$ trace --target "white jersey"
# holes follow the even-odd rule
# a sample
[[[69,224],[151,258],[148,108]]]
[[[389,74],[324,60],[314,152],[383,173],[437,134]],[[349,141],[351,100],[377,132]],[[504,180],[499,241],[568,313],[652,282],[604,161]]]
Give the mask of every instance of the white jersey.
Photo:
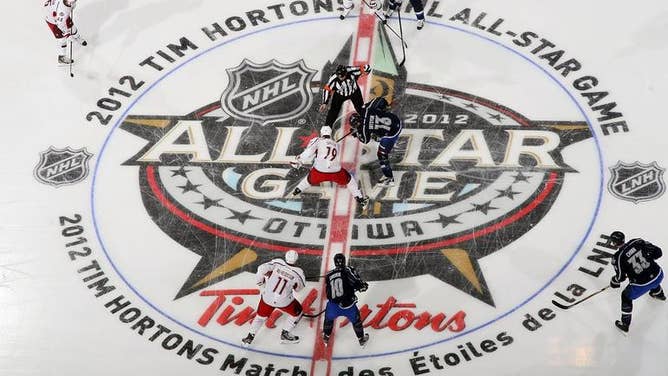
[[[306,149],[296,158],[302,162],[307,162],[313,159],[313,167],[318,171],[328,173],[337,172],[341,170],[341,165],[338,144],[330,138],[317,137],[311,140],[306,148]]]
[[[44,8],[46,13],[46,22],[57,25],[60,30],[64,33],[69,33],[72,26],[71,20],[72,12],[73,7],[66,6],[62,0],[46,0],[44,4]]]
[[[297,292],[305,287],[305,278],[303,270],[301,268],[287,264],[285,260],[276,258],[259,266],[257,272],[256,276],[258,284],[265,283],[264,291],[262,293],[262,298],[264,302],[274,307],[280,308],[288,306],[295,298],[293,292]]]

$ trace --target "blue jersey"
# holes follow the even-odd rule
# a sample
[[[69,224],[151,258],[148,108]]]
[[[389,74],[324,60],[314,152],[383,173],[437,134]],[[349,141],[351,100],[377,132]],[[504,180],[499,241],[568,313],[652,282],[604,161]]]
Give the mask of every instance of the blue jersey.
[[[378,140],[385,137],[397,137],[401,131],[402,127],[399,117],[387,110],[388,103],[382,96],[371,101],[364,106],[365,109],[361,127],[358,131],[358,137],[361,142],[367,144],[371,139]]]

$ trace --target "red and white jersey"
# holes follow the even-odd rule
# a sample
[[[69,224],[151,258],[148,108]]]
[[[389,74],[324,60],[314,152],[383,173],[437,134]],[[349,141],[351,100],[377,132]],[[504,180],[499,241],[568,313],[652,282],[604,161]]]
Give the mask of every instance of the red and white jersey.
[[[298,159],[303,162],[307,162],[313,159],[313,168],[319,171],[329,173],[341,171],[341,164],[338,145],[335,141],[330,138],[318,137],[311,140],[306,148],[297,158]]]
[[[46,22],[56,25],[63,33],[68,33],[72,26],[72,19],[71,19],[73,7],[67,6],[65,5],[63,0],[45,0],[44,7],[46,15]]]
[[[305,278],[303,270],[301,268],[287,264],[285,260],[276,258],[259,266],[256,275],[258,283],[265,282],[265,287],[262,293],[262,298],[264,302],[274,307],[281,308],[289,305],[295,298],[293,292],[297,292],[305,287]]]

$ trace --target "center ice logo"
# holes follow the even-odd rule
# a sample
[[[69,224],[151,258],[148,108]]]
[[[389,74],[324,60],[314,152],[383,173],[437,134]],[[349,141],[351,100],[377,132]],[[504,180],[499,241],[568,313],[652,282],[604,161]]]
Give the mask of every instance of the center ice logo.
[[[389,70],[374,69],[371,96],[387,96],[405,126],[392,158],[397,186],[386,189],[373,186],[378,179],[374,149],[365,149],[356,177],[373,202],[367,211],[354,217],[351,238],[351,256],[369,281],[395,279],[429,274],[487,304],[495,305],[477,260],[501,249],[532,229],[550,210],[568,173],[577,173],[562,159],[561,150],[592,136],[586,122],[533,121],[503,105],[463,92],[406,81],[406,70],[394,61]],[[306,124],[305,118],[318,119],[317,104],[312,101],[313,92],[298,95],[289,72],[271,68],[249,86],[243,72],[250,67],[275,67],[275,62],[259,65],[245,60],[230,72],[230,82],[221,99],[183,116],[129,116],[121,128],[147,140],[146,146],[124,164],[138,167],[144,205],[153,220],[168,235],[201,258],[176,294],[176,300],[244,271],[254,272],[257,266],[294,248],[301,251],[300,263],[310,281],[317,280],[328,227],[328,214],[332,190],[322,186],[295,199],[289,194],[305,173],[290,169],[289,163],[315,135],[320,124]],[[345,50],[322,70],[321,81],[330,74],[333,65],[348,60]],[[321,88],[321,82],[301,81],[300,88]],[[285,66],[309,72],[302,60]],[[311,79],[312,73],[304,73],[299,80]],[[260,120],[266,126],[252,126]]]

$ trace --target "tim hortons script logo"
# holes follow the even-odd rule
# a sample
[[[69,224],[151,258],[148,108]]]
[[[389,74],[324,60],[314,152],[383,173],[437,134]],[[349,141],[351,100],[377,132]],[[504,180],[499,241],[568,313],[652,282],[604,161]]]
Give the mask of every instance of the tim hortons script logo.
[[[458,90],[408,82],[406,68],[399,66],[390,48],[385,55],[389,60],[375,67],[369,83],[372,97],[385,96],[403,121],[403,132],[391,156],[397,185],[388,189],[374,186],[380,177],[374,145],[364,146],[355,176],[372,203],[365,212],[353,213],[349,254],[366,279],[377,281],[412,277],[429,274],[487,304],[495,304],[477,260],[499,250],[527,233],[550,211],[568,174],[578,173],[563,160],[562,149],[593,136],[585,122],[553,121],[534,121],[501,104]],[[317,133],[320,125],[305,120],[321,118],[312,99],[337,64],[346,64],[351,57],[350,40],[333,61],[324,65],[319,82],[301,81],[312,77],[301,60],[284,66],[277,63],[255,64],[247,60],[228,71],[231,80],[222,97],[184,116],[133,115],[126,118],[120,128],[147,141],[146,145],[123,164],[137,169],[144,206],[155,223],[170,237],[201,258],[174,296],[177,300],[244,271],[254,272],[259,264],[283,255],[290,248],[301,252],[300,263],[310,281],[318,280],[325,241],[328,232],[332,187],[319,187],[294,198],[290,193],[307,171],[291,169],[289,163]],[[251,83],[246,73],[260,74],[260,79]],[[337,136],[341,136],[341,124],[336,124]]]
[[[441,312],[434,314],[419,308],[416,303],[399,301],[394,296],[390,296],[383,303],[374,305],[364,304],[360,307],[360,315],[365,327],[370,327],[378,330],[386,328],[393,331],[402,331],[412,327],[419,331],[426,329],[436,332],[446,331],[457,333],[465,329],[465,312],[460,310],[451,315]],[[257,313],[254,309],[255,304],[250,305],[246,303],[246,298],[254,298],[260,294],[260,289],[205,290],[200,291],[200,296],[212,298],[211,302],[200,316],[197,322],[202,328],[211,325],[231,325],[242,326],[250,323]],[[318,289],[311,289],[302,302],[304,313],[309,314],[317,313],[314,304],[318,296]],[[274,328],[279,319],[285,314],[281,311],[275,309],[265,323],[268,328]],[[347,319],[339,323],[339,327],[344,327],[350,323]]]
[[[74,149],[67,147],[61,150],[51,146],[46,151],[40,152],[40,159],[34,170],[34,177],[42,183],[58,187],[64,185],[74,184],[83,180],[88,176],[89,172],[88,162],[92,156],[85,148],[79,149]]]
[[[664,193],[666,188],[663,180],[663,176],[665,169],[660,167],[655,161],[649,164],[644,164],[637,161],[633,163],[626,163],[619,161],[616,165],[610,168],[611,176],[608,186],[609,191],[618,198],[636,203],[653,200],[659,197]]]

